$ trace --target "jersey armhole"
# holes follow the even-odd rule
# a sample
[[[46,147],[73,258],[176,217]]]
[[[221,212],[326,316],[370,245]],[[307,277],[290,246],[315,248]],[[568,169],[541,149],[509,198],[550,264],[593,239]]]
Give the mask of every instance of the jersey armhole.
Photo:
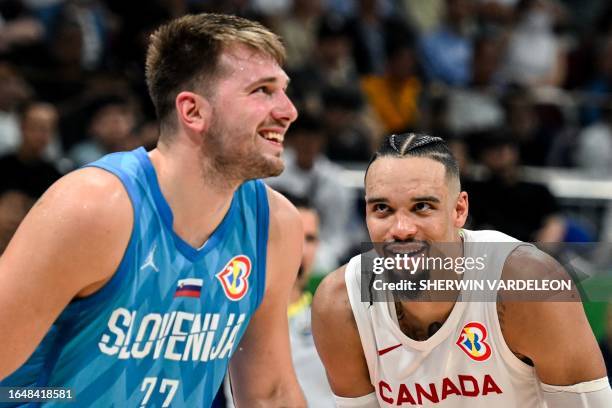
[[[257,255],[257,279],[258,283],[257,290],[257,302],[255,308],[256,310],[263,300],[265,291],[266,281],[267,253],[269,230],[269,205],[266,185],[260,180],[256,180],[255,183],[257,203],[257,241],[256,245]]]
[[[69,314],[82,312],[92,305],[98,305],[109,298],[116,293],[123,278],[128,273],[129,267],[135,256],[136,242],[135,235],[138,230],[137,225],[137,209],[140,208],[140,198],[136,191],[132,181],[120,170],[101,163],[96,163],[84,167],[95,167],[109,172],[119,178],[127,192],[133,208],[134,216],[133,226],[129,241],[121,261],[117,269],[109,281],[97,291],[86,297],[74,299],[68,304],[63,313]],[[60,352],[68,341],[73,337],[74,322],[67,322],[58,327],[59,332],[56,337],[47,355],[51,357],[46,359],[40,374],[36,380],[36,386],[41,387],[47,386],[51,374],[60,356]]]
[[[117,292],[120,284],[123,280],[135,258],[136,247],[137,239],[136,234],[139,229],[138,210],[141,206],[141,198],[137,191],[134,181],[130,178],[121,170],[107,165],[103,163],[95,163],[85,167],[95,167],[107,171],[119,179],[127,192],[133,209],[133,224],[132,229],[128,243],[120,263],[110,280],[98,290],[90,295],[72,300],[69,306],[78,306],[79,312],[93,304],[97,304],[108,299],[112,295]]]
[[[350,306],[356,326],[365,360],[367,365],[371,384],[376,388],[375,382],[378,374],[378,365],[377,359],[373,351],[377,349],[376,339],[374,333],[370,316],[370,310],[364,308],[364,302],[361,301],[361,254],[350,260],[345,269],[344,279]],[[366,306],[369,308],[375,307],[375,304]]]
[[[502,360],[519,374],[527,378],[534,377],[535,368],[520,360],[512,351],[506,342],[502,332],[497,309],[497,302],[486,302],[489,318],[493,325],[491,332],[492,336],[495,337],[495,342],[498,343],[498,350]]]
[[[526,377],[530,377],[534,376],[535,368],[527,364],[515,355],[507,344],[502,332],[497,309],[498,300],[491,302],[485,302],[486,312],[488,318],[492,324],[491,333],[499,347],[498,348],[499,353],[503,361],[519,374]],[[517,248],[521,246],[530,245],[522,242],[516,241],[514,246],[506,253],[500,266],[500,271],[497,279],[503,279],[503,268],[510,254]]]

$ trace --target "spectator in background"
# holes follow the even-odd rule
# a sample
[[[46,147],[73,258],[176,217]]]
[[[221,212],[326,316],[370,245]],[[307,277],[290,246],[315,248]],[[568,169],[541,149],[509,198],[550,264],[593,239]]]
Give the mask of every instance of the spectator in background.
[[[325,139],[323,125],[318,119],[302,113],[289,129],[286,140],[287,147],[284,153],[285,169],[279,177],[267,179],[266,182],[274,189],[285,191],[294,196],[308,199],[317,210],[321,220],[321,247],[317,254],[317,259],[315,265],[315,272],[329,271],[338,266],[345,253],[354,243],[352,239],[357,237],[352,232],[350,223],[353,217],[355,201],[352,191],[340,183],[337,176],[343,169],[328,159],[323,153],[325,146]]]
[[[521,0],[517,5],[517,20],[510,37],[503,69],[503,76],[505,81],[523,86],[550,86],[559,87],[563,85],[567,68],[566,52],[553,31],[554,24],[562,18],[563,11],[558,3],[553,0]]]
[[[383,75],[371,74],[362,78],[361,86],[369,104],[383,126],[385,133],[398,133],[414,129],[418,126],[419,118],[419,99],[421,92],[421,82],[416,74],[416,64],[414,52],[412,46],[408,43],[408,39],[396,39],[388,42],[388,58]]]
[[[36,200],[30,196],[26,192],[11,188],[5,185],[0,193],[0,254],[1,256],[22,220]]]
[[[499,65],[499,58],[503,51],[502,41],[497,35],[483,35],[476,39],[474,46],[473,60],[471,64],[472,71],[469,87],[454,88],[449,90],[447,112],[449,130],[455,134],[461,134],[500,127],[504,124],[504,110],[499,101],[500,93],[496,82]]]
[[[602,119],[602,111],[601,107],[610,93],[612,93],[612,31],[600,40],[597,47],[596,60],[596,71],[594,76],[586,85],[584,89],[588,96],[582,109],[582,123],[586,126],[592,125]]]
[[[452,135],[449,126],[448,92],[445,92],[436,87],[433,92],[425,93],[422,105],[422,128],[426,133],[439,135],[440,137],[447,138]]]
[[[358,6],[358,14],[347,22],[353,41],[353,55],[359,75],[366,75],[371,74],[380,75],[384,74],[388,56],[386,47],[389,41],[393,40],[397,41],[408,40],[412,37],[412,32],[405,22],[396,16],[383,16],[379,0],[357,0]]]
[[[473,2],[466,0],[446,0],[446,13],[443,23],[436,29],[421,37],[419,46],[421,61],[427,79],[432,82],[439,82],[453,86],[465,86],[471,81],[472,43],[468,25],[473,13]]]
[[[403,0],[399,0],[399,3],[407,19],[411,24],[421,35],[431,31],[438,27],[445,11],[445,0],[431,0],[425,1]]]
[[[70,152],[69,156],[76,166],[81,166],[85,164],[96,160],[106,154],[124,150],[128,147],[132,146],[130,141],[136,122],[135,112],[127,99],[119,96],[107,96],[94,101],[89,111],[90,120],[86,132],[88,139],[74,146]]]
[[[287,60],[286,62],[288,69],[295,69],[306,64],[313,55],[317,36],[317,30],[323,12],[321,4],[321,0],[293,0],[293,5],[292,12],[278,22],[277,31],[284,41],[287,52]]]
[[[15,68],[6,63],[0,63],[0,155],[14,152],[19,145],[20,141],[19,119],[16,111],[17,107],[25,102],[31,96],[32,91],[29,85],[18,72]]]
[[[551,159],[551,150],[563,125],[563,116],[557,108],[550,104],[538,103],[528,88],[517,88],[507,93],[503,101],[509,137],[515,141],[520,154],[521,164],[531,166],[546,166]],[[546,122],[544,118],[554,114],[554,119],[552,118]]]
[[[33,101],[25,104],[20,110],[19,115],[21,134],[22,139],[17,152],[0,157],[0,173],[3,178],[10,179],[13,187],[18,190],[25,192],[29,196],[37,198],[42,195],[47,188],[61,176],[54,164],[44,158],[45,152],[57,129],[58,114],[54,106],[48,103],[37,101]]]
[[[511,25],[515,17],[516,5],[521,0],[476,0],[477,6],[476,6],[479,19],[484,20],[485,24],[489,23],[495,25],[506,26]]]
[[[322,116],[327,144],[326,156],[333,161],[367,163],[372,155],[377,142],[376,135],[382,134],[380,126],[373,113],[366,104],[360,91],[349,87],[343,88],[328,88],[323,94],[323,103],[324,107]]]
[[[575,160],[577,167],[587,171],[595,175],[604,176],[612,175],[612,98],[610,98],[606,104],[602,107],[602,116],[600,120],[585,128],[579,134]]]
[[[289,90],[290,95],[297,105],[299,111],[306,111],[312,114],[320,114],[323,110],[323,92],[328,88],[355,88],[355,84],[358,83],[358,75],[352,59],[351,50],[352,43],[344,21],[334,16],[328,15],[321,19],[317,29],[316,44],[311,57],[302,67],[289,73],[292,80]],[[362,95],[356,95],[359,99]]]
[[[471,182],[472,178],[470,171],[471,165],[471,160],[467,143],[463,138],[455,137],[446,139],[446,143],[456,160],[459,168],[461,183],[465,190],[466,181]]]
[[[100,66],[106,49],[111,25],[109,14],[104,2],[96,0],[64,1],[26,1],[25,2],[43,26],[46,33],[54,33],[55,29],[67,21],[71,21],[78,29],[82,38],[81,47],[78,51],[81,57],[78,63],[84,70],[94,70]]]
[[[37,94],[42,98],[58,106],[69,103],[85,91],[87,80],[87,74],[80,64],[83,58],[83,34],[77,21],[68,15],[60,15],[50,31],[45,45],[38,53],[31,55],[32,61],[24,61],[25,70],[28,74],[27,78],[32,84]]]
[[[151,120],[155,119],[154,107],[150,100],[144,78],[146,49],[149,36],[156,27],[172,18],[174,12],[172,2],[155,0],[146,2],[146,13],[142,13],[142,3],[138,2],[119,0],[106,0],[105,2],[113,14],[117,17],[114,21],[118,26],[116,37],[111,40],[109,49],[107,62],[108,66],[122,73],[129,81],[130,89],[138,96],[146,114]],[[190,5],[194,7],[197,5],[192,3]],[[230,2],[224,2],[225,6]]]
[[[266,21],[270,18],[283,18],[281,17],[291,12],[292,0],[245,0],[250,2],[253,10],[257,15],[263,16]]]
[[[9,5],[9,2],[5,1],[0,8],[0,55],[10,54],[16,48],[27,46],[38,42],[42,40],[44,35],[44,27],[36,18],[28,14],[26,9],[20,4],[13,2],[13,6]]]
[[[486,139],[478,141],[480,145],[479,158],[490,174],[483,181],[472,182],[467,190],[470,200],[471,228],[478,229],[495,229],[510,235],[522,241],[555,242],[562,242],[566,234],[564,219],[560,216],[558,206],[554,197],[545,185],[522,181],[520,176],[520,154],[516,143],[506,135],[500,134],[488,134]]]

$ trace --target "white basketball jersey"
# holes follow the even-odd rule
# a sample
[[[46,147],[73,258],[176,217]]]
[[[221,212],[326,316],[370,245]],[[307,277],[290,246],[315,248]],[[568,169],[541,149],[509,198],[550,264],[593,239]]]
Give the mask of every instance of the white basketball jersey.
[[[437,332],[426,341],[416,341],[408,337],[400,330],[393,302],[362,302],[360,286],[361,274],[361,257],[356,255],[347,265],[345,279],[350,302],[359,332],[371,380],[381,407],[404,406],[491,408],[522,408],[545,407],[534,368],[519,360],[506,345],[501,332],[495,302],[456,302],[448,318]],[[492,279],[499,279],[507,256],[515,247],[524,244],[504,234],[494,231],[463,231],[466,248],[465,257],[487,254],[489,262],[481,273]],[[515,242],[516,245],[494,245],[495,242]]]

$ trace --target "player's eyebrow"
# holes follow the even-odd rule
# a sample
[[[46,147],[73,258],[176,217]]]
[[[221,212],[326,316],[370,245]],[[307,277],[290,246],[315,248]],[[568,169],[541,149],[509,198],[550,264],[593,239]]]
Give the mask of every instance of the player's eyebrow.
[[[414,197],[410,200],[413,202],[427,202],[440,203],[440,199],[434,196],[421,196],[417,197]]]
[[[368,198],[366,201],[367,204],[386,203],[388,203],[388,199],[381,197],[371,197],[373,198]]]
[[[281,82],[279,78],[275,76],[269,76],[271,77],[267,77],[261,78],[252,83],[248,85],[248,88],[254,88],[261,85],[269,83],[276,83]],[[286,77],[286,81],[285,86],[289,86],[290,78]]]

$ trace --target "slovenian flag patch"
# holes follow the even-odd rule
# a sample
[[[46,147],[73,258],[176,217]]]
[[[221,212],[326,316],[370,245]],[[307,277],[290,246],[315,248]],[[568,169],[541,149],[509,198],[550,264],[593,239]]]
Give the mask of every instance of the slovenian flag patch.
[[[178,281],[177,286],[174,297],[190,297],[199,298],[200,296],[203,283],[203,279],[190,278],[186,279],[182,279]]]

